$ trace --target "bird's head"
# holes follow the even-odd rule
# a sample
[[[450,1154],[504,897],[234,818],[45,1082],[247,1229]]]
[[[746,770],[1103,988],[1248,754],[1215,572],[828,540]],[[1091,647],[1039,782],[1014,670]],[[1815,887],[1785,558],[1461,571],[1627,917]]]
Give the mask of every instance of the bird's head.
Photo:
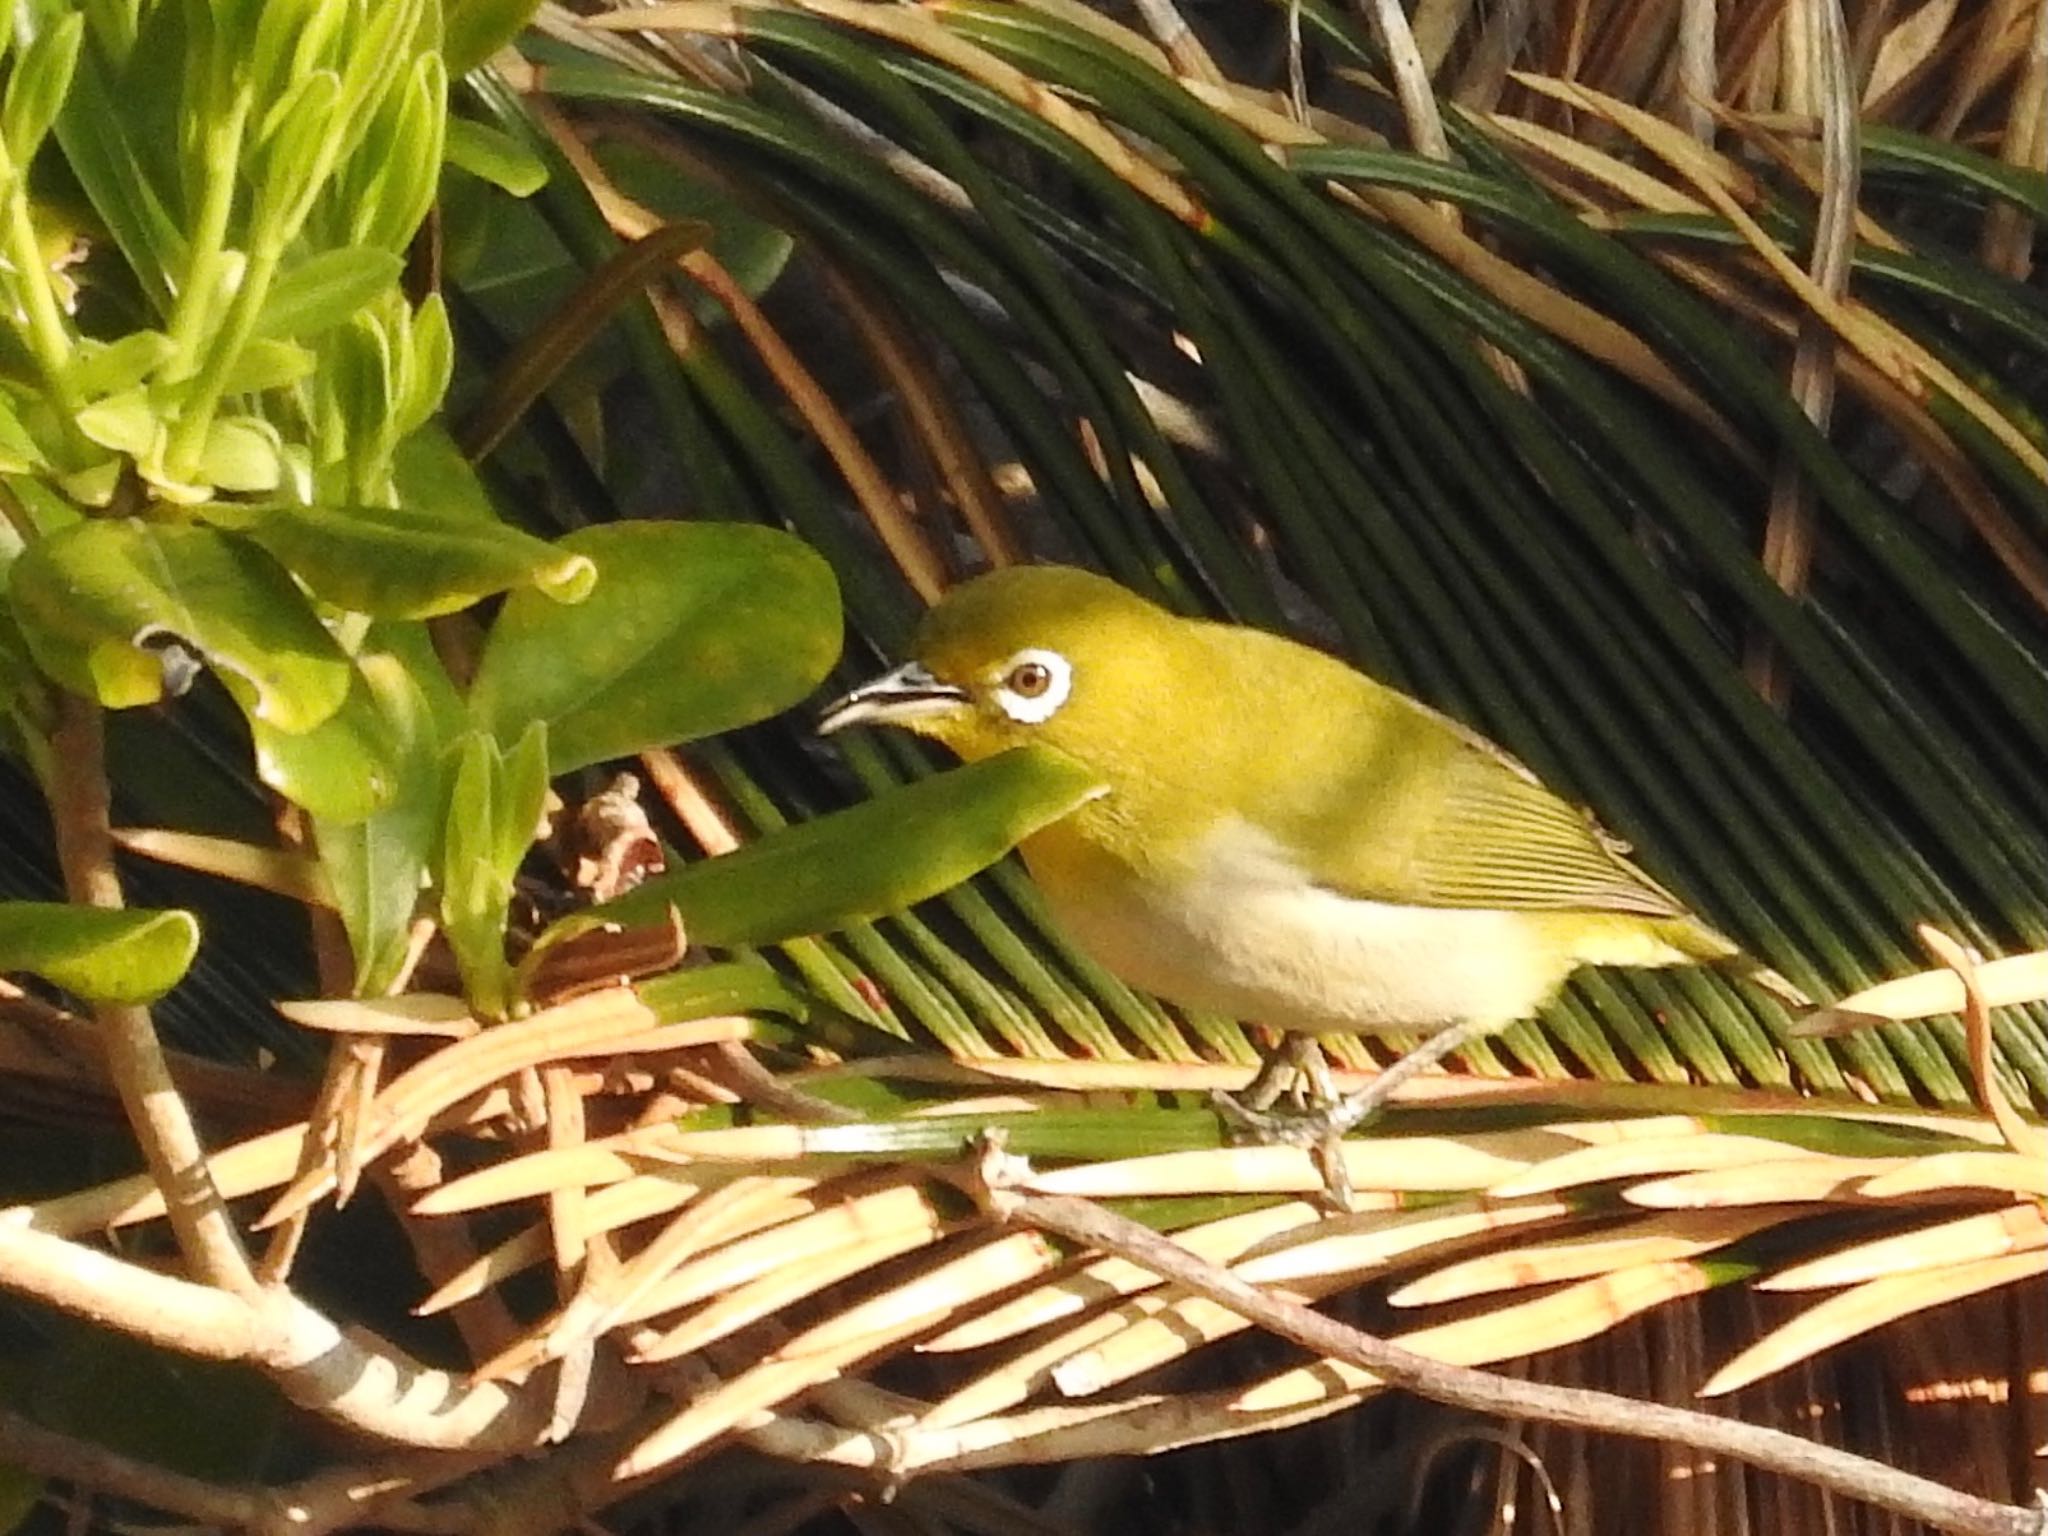
[[[1170,614],[1103,577],[1071,567],[1034,566],[1000,569],[958,586],[925,615],[913,642],[912,660],[835,700],[820,719],[821,733],[859,724],[893,724],[932,738],[970,761],[1031,741],[1056,747],[1092,767],[1108,770],[1151,730],[1175,626]]]

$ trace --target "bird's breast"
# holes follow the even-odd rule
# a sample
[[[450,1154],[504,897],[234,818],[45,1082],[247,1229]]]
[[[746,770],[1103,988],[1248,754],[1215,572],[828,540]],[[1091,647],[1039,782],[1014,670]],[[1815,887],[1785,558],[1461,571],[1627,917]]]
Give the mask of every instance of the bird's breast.
[[[1140,865],[1063,823],[1034,836],[1024,847],[1026,861],[1059,920],[1082,947],[1120,979],[1175,1002],[1286,1028],[1305,1030],[1432,1031],[1470,1018],[1509,1022],[1531,1014],[1557,989],[1574,964],[1534,914],[1480,909],[1428,908],[1357,899],[1316,885],[1269,834],[1242,819],[1230,819],[1186,847]]]

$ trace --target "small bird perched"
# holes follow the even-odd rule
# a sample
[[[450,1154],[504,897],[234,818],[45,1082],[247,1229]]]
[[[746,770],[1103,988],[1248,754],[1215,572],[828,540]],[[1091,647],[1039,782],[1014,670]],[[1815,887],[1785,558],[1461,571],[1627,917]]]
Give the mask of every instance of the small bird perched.
[[[1626,848],[1500,748],[1455,721],[1315,650],[1259,630],[1177,617],[1103,577],[1075,568],[1044,566],[1000,569],[956,587],[923,618],[910,661],[831,704],[819,730],[874,723],[908,727],[971,761],[1031,741],[1059,749],[1099,775],[1109,792],[1025,839],[1020,852],[1056,917],[1082,947],[1122,980],[1179,1003],[1292,1030],[1283,1060],[1306,1071],[1321,1067],[1317,1031],[1416,1032],[1431,1037],[1371,1085],[1317,1120],[1324,1143],[1358,1124],[1406,1076],[1475,1039],[1535,1013],[1579,965],[1727,964],[1790,1001],[1805,1001],[1789,983],[1758,966],[1625,857]],[[1284,1054],[1276,1053],[1255,1086],[1269,1103]]]

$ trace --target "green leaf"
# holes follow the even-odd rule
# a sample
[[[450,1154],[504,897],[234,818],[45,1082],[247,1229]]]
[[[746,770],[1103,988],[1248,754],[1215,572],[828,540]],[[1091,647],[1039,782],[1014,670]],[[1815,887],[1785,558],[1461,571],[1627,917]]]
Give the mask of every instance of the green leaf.
[[[836,659],[841,636],[836,587],[829,568],[808,546],[780,531],[749,525],[622,523],[578,531],[555,547],[591,558],[600,578],[589,599],[564,608],[525,591],[512,594],[489,635],[470,694],[474,717],[501,741],[513,739],[533,720],[547,720],[555,773],[755,722],[790,706],[811,691]]]
[[[527,147],[497,128],[465,118],[453,117],[448,121],[445,151],[447,162],[516,197],[530,197],[547,183],[547,165]]]
[[[392,801],[398,790],[387,719],[358,666],[343,705],[308,732],[289,734],[258,720],[250,725],[258,778],[294,803],[336,825],[361,821]]]
[[[130,333],[111,343],[87,339],[80,340],[70,359],[69,382],[78,395],[90,398],[118,394],[138,388],[176,348],[170,337],[159,330],[141,330]]]
[[[222,417],[209,424],[197,471],[206,483],[228,492],[259,493],[273,491],[282,478],[282,441],[275,427],[261,417]]]
[[[109,80],[94,51],[85,52],[55,129],[67,164],[158,313],[168,313],[174,301],[169,275],[187,270],[187,242],[177,220],[170,215],[145,163],[148,123],[142,115],[121,108],[133,104],[121,87]]]
[[[5,392],[0,392],[0,474],[19,474],[46,466],[47,460],[41,448],[16,414],[13,401]]]
[[[847,809],[772,833],[732,853],[692,864],[659,877],[594,911],[625,922],[653,922],[672,906],[680,915],[690,943],[714,947],[766,944],[842,928],[897,912],[951,888],[998,860],[1020,840],[1100,795],[1104,787],[1092,772],[1053,749],[1029,745],[939,774]]]
[[[76,69],[84,27],[83,13],[70,12],[37,32],[19,52],[0,107],[0,136],[4,136],[7,153],[19,169],[25,172],[64,103]]]
[[[327,365],[322,371],[322,381],[334,390],[335,403],[351,442],[371,440],[394,408],[391,345],[385,326],[377,314],[366,310],[330,333],[326,343]]]
[[[533,586],[558,602],[580,602],[590,593],[598,573],[591,560],[497,522],[397,508],[280,505],[257,511],[224,507],[208,508],[207,516],[244,530],[320,597],[340,607],[385,618],[427,618],[457,611],[486,596],[516,587]]]
[[[243,347],[222,378],[221,393],[225,395],[255,393],[287,387],[309,376],[317,366],[317,359],[311,350],[294,342],[267,338],[255,338]]]
[[[320,70],[303,77],[272,113],[262,150],[258,197],[251,221],[251,243],[281,249],[297,232],[331,169],[334,143],[347,128],[337,111],[342,88],[339,76],[331,70]]]
[[[389,760],[394,791],[386,804],[367,817],[345,822],[315,815],[316,845],[355,960],[354,990],[358,996],[381,995],[403,965],[411,923],[441,829],[446,771],[439,725],[415,669],[432,668],[428,682],[448,687],[422,631],[415,631],[404,648],[412,657],[368,649],[359,659],[359,688],[371,702],[379,727],[378,743]],[[374,638],[395,640],[393,629],[385,629]]]
[[[400,505],[445,522],[464,519],[496,523],[499,515],[475,469],[459,450],[445,428],[431,422],[401,439],[393,453],[393,469]]]
[[[101,446],[139,459],[147,454],[163,428],[163,421],[143,390],[132,389],[89,404],[77,412],[76,423],[85,436]]]
[[[442,53],[451,75],[461,75],[482,64],[519,34],[539,7],[539,0],[449,0],[444,9]]]
[[[503,949],[514,874],[537,833],[547,790],[545,726],[536,721],[508,753],[480,731],[466,735],[458,750],[443,841],[440,887],[442,925],[461,970],[468,1000],[482,1013],[501,1017],[509,1000],[510,971]]]
[[[432,202],[440,180],[446,119],[447,78],[445,67],[437,54],[419,55],[401,92],[394,93],[385,110],[394,114],[386,147],[380,153],[376,136],[366,142],[357,159],[374,167],[366,185],[354,190],[352,243],[396,250],[408,245]]]
[[[439,411],[454,370],[454,341],[445,303],[437,292],[428,296],[414,313],[410,339],[410,362],[404,399],[400,403],[392,430],[407,435],[427,422]]]
[[[38,663],[54,680],[113,709],[153,703],[165,694],[163,643],[175,640],[213,668],[250,719],[293,734],[310,730],[342,706],[353,670],[286,571],[248,539],[206,527],[148,524],[132,519],[97,519],[77,524],[31,545],[13,567],[9,592],[23,633]]]
[[[200,934],[196,917],[183,910],[103,909],[70,903],[0,902],[0,972],[29,971],[91,1002],[146,1003],[164,994],[184,976],[197,952]]]
[[[289,266],[272,285],[257,318],[255,332],[258,336],[307,340],[349,319],[396,282],[403,269],[403,259],[395,252],[361,246],[349,246],[321,251]]]
[[[269,101],[282,96],[298,76],[329,63],[327,44],[347,12],[347,5],[336,0],[266,0],[248,56],[248,74],[259,101]]]

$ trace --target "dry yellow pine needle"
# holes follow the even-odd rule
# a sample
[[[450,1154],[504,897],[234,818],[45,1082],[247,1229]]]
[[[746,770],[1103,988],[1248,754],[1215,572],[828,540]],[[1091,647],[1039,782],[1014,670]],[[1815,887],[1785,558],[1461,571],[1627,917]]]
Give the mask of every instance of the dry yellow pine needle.
[[[787,1180],[748,1177],[711,1192],[681,1212],[632,1258],[605,1276],[594,1276],[578,1293],[535,1329],[475,1369],[475,1379],[493,1380],[519,1376],[548,1361],[563,1358],[614,1326],[651,1287],[691,1254],[750,1229],[761,1214],[784,1208],[790,1193]]]
[[[1388,1298],[1393,1305],[1408,1307],[1437,1304],[1489,1293],[1588,1278],[1633,1266],[1695,1257],[1785,1220],[1791,1213],[1781,1210],[1677,1212],[1633,1221],[1587,1234],[1486,1253],[1443,1268],[1395,1290]]]
[[[1630,204],[1653,212],[1695,215],[1708,212],[1706,203],[1632,165],[1569,135],[1522,118],[1493,113],[1478,119],[1484,126],[1539,152],[1597,185],[1603,186]]]
[[[1536,76],[1517,75],[1530,88],[1579,107],[1619,126],[1692,183],[1733,227],[1785,288],[1842,340],[1920,400],[1938,392],[1948,396],[2015,457],[2037,479],[2048,480],[2048,457],[2009,419],[1931,352],[1854,297],[1835,298],[1812,280],[1743,207],[1728,187],[1732,170],[1728,162],[1680,130],[1628,102],[1576,85]],[[2010,570],[2039,597],[2048,592],[2048,573],[2035,570],[2009,548],[1999,549]]]
[[[972,1379],[930,1408],[919,1422],[920,1429],[940,1429],[983,1419],[1006,1411],[1028,1400],[1053,1380],[1055,1371],[1066,1361],[1079,1356],[1186,1298],[1177,1287],[1161,1286],[1153,1291],[1127,1300],[1116,1307],[1061,1330],[1058,1334],[1005,1360],[980,1376]]]
[[[1103,1302],[1155,1287],[1162,1282],[1153,1272],[1129,1260],[1112,1256],[1091,1261],[1046,1285],[924,1342],[919,1348],[932,1353],[979,1348],[1049,1324]],[[1322,1221],[1326,1213],[1310,1202],[1290,1201],[1279,1205],[1237,1214],[1174,1233],[1174,1241],[1198,1256],[1218,1264],[1230,1264],[1253,1245],[1278,1234]]]
[[[1305,1149],[1281,1146],[1241,1146],[1189,1151],[1033,1172],[1020,1187],[1036,1191],[1096,1198],[1229,1192],[1312,1193],[1325,1188],[1322,1177]],[[1346,1140],[1342,1150],[1352,1189],[1369,1200],[1377,1191],[1450,1192],[1483,1187],[1522,1171],[1569,1144],[1549,1131],[1480,1133],[1462,1138],[1379,1136]]]
[[[691,1162],[764,1163],[794,1160],[808,1155],[810,1144],[808,1132],[803,1126],[779,1124],[699,1131],[676,1132],[665,1144],[669,1155]]]
[[[1132,29],[1111,19],[1095,7],[1072,0],[1027,0],[1030,8],[1052,16],[1072,27],[1113,46],[1160,74],[1171,73],[1166,52],[1155,42]],[[1199,84],[1201,78],[1221,78],[1213,62],[1209,62],[1201,77],[1181,80],[1183,85]]]
[[[1571,1286],[1538,1298],[1470,1318],[1391,1336],[1405,1347],[1451,1363],[1484,1366],[1595,1337],[1628,1318],[1709,1287],[1705,1272],[1691,1263],[1675,1262],[1643,1267]],[[1327,1360],[1275,1376],[1241,1393],[1234,1401],[1240,1408],[1262,1411],[1304,1406],[1328,1395],[1361,1393],[1381,1386],[1378,1376],[1344,1362]]]
[[[1235,1266],[1240,1277],[1257,1284],[1314,1282],[1320,1291],[1328,1281],[1350,1282],[1428,1249],[1463,1242],[1480,1235],[1535,1223],[1555,1221],[1571,1214],[1567,1203],[1547,1198],[1512,1204],[1476,1199],[1386,1215],[1353,1216],[1324,1222],[1317,1232],[1302,1231],[1270,1242]]]
[[[1560,1202],[1539,1202],[1503,1210],[1472,1204],[1387,1217],[1337,1218],[1348,1230],[1296,1244],[1285,1233],[1268,1241],[1288,1244],[1278,1252],[1257,1255],[1236,1266],[1241,1277],[1263,1283],[1281,1279],[1295,1280],[1291,1294],[1325,1295],[1414,1251],[1524,1222],[1554,1219],[1569,1209]],[[1069,1372],[1084,1381],[1105,1368],[1093,1351],[1144,1323],[1170,1313],[1169,1331],[1189,1326],[1219,1328],[1218,1338],[1243,1326],[1236,1315],[1193,1297],[1184,1288],[1151,1280],[1153,1289],[1044,1341],[961,1387],[931,1410],[922,1422],[926,1427],[960,1423],[1012,1408],[1058,1377],[1067,1360],[1090,1356]],[[1137,1348],[1157,1348],[1157,1334],[1140,1334]],[[1174,1241],[1192,1247],[1182,1233]]]
[[[1983,988],[1976,959],[1964,945],[1931,925],[1921,924],[1916,931],[1924,946],[1957,974],[1965,994],[1964,1018],[1967,1050],[1977,1100],[2012,1151],[2048,1164],[2048,1135],[2037,1125],[2029,1125],[2010,1101],[1998,1079],[1995,1042],[1990,1014],[1991,1003]]]
[[[412,1206],[419,1215],[447,1215],[544,1196],[562,1188],[612,1185],[648,1172],[650,1160],[660,1161],[679,1133],[670,1125],[656,1123],[570,1148],[549,1149],[513,1158],[460,1177],[429,1191]]]
[[[1953,1151],[1889,1164],[1883,1175],[1869,1179],[1862,1193],[1875,1200],[1946,1190],[1972,1189],[2048,1200],[2048,1161],[2036,1156],[2005,1152]]]
[[[1030,75],[943,27],[941,8],[872,5],[865,0],[798,0],[797,8],[902,44],[993,90],[1018,107],[1044,120],[1064,137],[1088,151],[1128,185],[1185,224],[1199,228],[1207,222],[1207,213],[1172,176],[1137,155],[1096,117]],[[723,36],[745,31],[739,11],[754,8],[683,4],[658,4],[586,19],[586,24],[645,30],[711,31]]]
[[[622,1316],[621,1321],[635,1322],[675,1311],[711,1297],[729,1297],[741,1287],[765,1280],[774,1283],[804,1282],[808,1267],[836,1263],[839,1252],[853,1245],[895,1240],[906,1233],[923,1233],[929,1242],[941,1224],[922,1179],[912,1173],[897,1173],[881,1189],[864,1192],[846,1183],[811,1190],[800,1203],[806,1208],[788,1220],[755,1231],[689,1260],[667,1275]]]
[[[1446,263],[1535,325],[1628,378],[1693,420],[1740,462],[1755,458],[1742,435],[1650,347],[1629,329],[1495,253],[1459,227],[1443,219],[1434,206],[1409,194],[1383,189],[1355,190],[1339,182],[1330,188],[1336,199],[1354,206],[1370,206]]]
[[[162,1193],[151,1175],[144,1173],[127,1177],[28,1206],[29,1225],[36,1230],[67,1237],[162,1218],[166,1213]],[[209,1177],[225,1199],[234,1199],[280,1185],[296,1170],[307,1129],[301,1124],[268,1132],[211,1154],[206,1164]]]
[[[1704,1132],[1658,1135],[1589,1146],[1558,1156],[1490,1186],[1487,1192],[1497,1198],[1513,1198],[1624,1178],[1779,1162],[1789,1158],[1819,1155],[1766,1138]]]
[[[1233,83],[1185,79],[1179,82],[1186,93],[1242,128],[1269,147],[1297,145],[1319,145],[1329,142],[1328,136],[1271,105],[1273,98],[1253,88]],[[1377,146],[1385,147],[1385,139],[1377,134],[1361,135]]]
[[[1865,103],[1876,104],[1918,72],[1951,38],[1958,0],[1929,0],[1886,31],[1879,47],[1866,89]]]
[[[160,828],[114,829],[112,837],[123,848],[142,856],[261,889],[308,906],[332,908],[335,901],[323,871],[315,860],[305,855],[224,838]]]
[[[1534,1300],[1396,1336],[1404,1346],[1454,1364],[1484,1365],[1591,1338],[1627,1318],[1676,1298],[1705,1290],[1710,1282],[1704,1270],[1686,1261],[1641,1266],[1573,1285]],[[1091,1395],[1185,1355],[1196,1347],[1250,1326],[1241,1317],[1204,1298],[1189,1297],[1053,1369],[1052,1380],[1069,1396]],[[1346,1276],[1311,1279],[1294,1289],[1312,1299],[1349,1282]],[[1348,1383],[1362,1387],[1375,1379],[1360,1370],[1345,1375]]]
[[[1205,1297],[1192,1296],[1177,1286],[1125,1304],[1112,1315],[1128,1324],[1106,1339],[1057,1363],[1050,1371],[1051,1381],[1068,1397],[1090,1396],[1252,1326],[1243,1316]],[[1316,1293],[1292,1288],[1276,1288],[1273,1293],[1294,1300],[1314,1300]]]
[[[1821,1302],[1737,1355],[1709,1378],[1700,1390],[1703,1397],[1738,1389],[1826,1349],[1895,1320],[1972,1295],[2048,1274],[2048,1250],[2036,1250],[1874,1280]]]
[[[699,1196],[705,1185],[674,1170],[663,1169],[591,1192],[585,1216],[591,1232],[614,1232],[639,1221],[670,1212]],[[541,1261],[546,1255],[545,1233],[534,1225],[520,1231],[465,1265],[414,1310],[425,1316],[470,1299],[514,1273]]]
[[[618,987],[586,994],[522,1020],[501,1024],[434,1052],[389,1084],[372,1104],[361,1150],[365,1162],[405,1139],[418,1137],[435,1116],[483,1089],[548,1062],[619,1053],[650,1053],[747,1037],[753,1026],[745,1017],[716,1017],[663,1025],[630,988]],[[332,1165],[318,1165],[293,1183],[257,1224],[268,1227],[311,1205],[334,1184]]]
[[[1235,1438],[1307,1422],[1348,1406],[1354,1397],[1325,1398],[1300,1407],[1265,1413],[1242,1412],[1227,1393],[1194,1394],[1142,1395],[1099,1404],[1065,1404],[1037,1407],[1016,1414],[929,1430],[910,1430],[892,1443],[888,1467],[898,1476],[914,1471],[963,1471],[1022,1463],[1050,1465],[1120,1456],[1143,1456],[1221,1438]]]
[[[388,998],[360,999],[316,999],[278,1002],[277,1011],[292,1022],[308,1028],[337,1033],[384,1035],[414,1035],[463,1040],[483,1029],[462,998],[442,994],[412,993]]]
[[[734,1380],[698,1399],[635,1446],[613,1469],[621,1480],[651,1473],[684,1458],[721,1436],[748,1414],[766,1409],[837,1375],[849,1364],[936,1324],[960,1308],[963,1298],[991,1293],[1035,1278],[1054,1259],[1049,1245],[1036,1233],[1011,1233],[987,1241],[964,1259],[945,1264],[890,1292],[861,1303],[801,1335]]]
[[[1105,1341],[1053,1367],[1051,1377],[1067,1396],[1088,1396],[1189,1353],[1196,1347],[1233,1334],[1251,1325],[1237,1313],[1175,1285],[1126,1304],[1115,1313],[1128,1319],[1130,1324]],[[1404,1251],[1450,1239],[1459,1228],[1478,1232],[1515,1213],[1467,1211],[1432,1220],[1438,1213],[1417,1213],[1399,1229],[1384,1233],[1370,1251],[1353,1250],[1360,1267],[1308,1271],[1294,1255],[1274,1255],[1244,1262],[1236,1270],[1244,1279],[1267,1284],[1281,1271],[1295,1271],[1287,1288],[1273,1286],[1274,1293],[1314,1301],[1357,1281],[1360,1273],[1382,1267]],[[1534,1217],[1554,1208],[1532,1206],[1521,1208]],[[1312,1251],[1323,1247],[1319,1242],[1301,1245]]]
[[[1907,1272],[2000,1257],[2048,1247],[2048,1212],[2034,1204],[2022,1204],[1987,1212],[1982,1212],[1865,1242],[1788,1267],[1755,1282],[1758,1290],[1791,1291],[1852,1285]]]
[[[1902,1022],[1962,1011],[1967,1000],[1961,977],[1952,969],[1945,967],[1890,980],[1839,1000],[1821,1013],[1859,1014]],[[1976,965],[1977,982],[1990,1007],[2009,1006],[2048,1000],[2048,951],[2041,951],[1980,962]]]
[[[641,1363],[659,1363],[697,1351],[829,1287],[899,1257],[931,1245],[962,1229],[963,1221],[944,1222],[928,1204],[889,1225],[878,1225],[824,1249],[815,1249],[775,1271],[738,1286],[654,1338],[638,1342],[632,1356]],[[662,1304],[664,1287],[657,1287],[633,1309],[650,1316],[674,1309]],[[687,1289],[701,1298],[702,1287],[693,1283]]]
[[[1635,1205],[1664,1209],[1770,1205],[1802,1201],[1852,1201],[1861,1203],[1873,1198],[1866,1184],[1875,1176],[1898,1168],[1899,1159],[1837,1157],[1825,1154],[1810,1154],[1677,1175],[1630,1186],[1623,1197]]]

